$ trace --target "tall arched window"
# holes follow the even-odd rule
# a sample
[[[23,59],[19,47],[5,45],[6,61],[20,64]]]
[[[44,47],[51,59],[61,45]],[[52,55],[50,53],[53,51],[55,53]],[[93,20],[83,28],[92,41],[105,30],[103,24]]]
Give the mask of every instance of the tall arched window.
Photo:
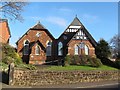
[[[77,55],[79,54],[79,46],[77,45],[75,45],[74,50],[74,54]]]
[[[63,46],[62,42],[59,42],[58,45],[58,55],[61,56],[63,55]]]
[[[29,42],[30,41],[26,40],[24,42],[23,54],[25,55],[29,55]]]
[[[84,49],[85,51],[85,55],[89,55],[89,49],[87,45],[86,44]]]
[[[84,42],[81,42],[79,46],[80,50],[80,55],[84,54],[83,53],[83,49],[85,48],[85,46]]]
[[[52,42],[50,40],[47,44],[46,51],[46,56],[51,56],[51,52],[52,48],[51,50],[52,46]]]
[[[37,45],[35,48],[35,54],[38,55],[40,54],[40,47]]]

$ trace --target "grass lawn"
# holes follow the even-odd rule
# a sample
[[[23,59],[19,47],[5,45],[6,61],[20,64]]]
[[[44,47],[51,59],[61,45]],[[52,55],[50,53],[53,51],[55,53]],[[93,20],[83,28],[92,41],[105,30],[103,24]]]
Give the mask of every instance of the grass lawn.
[[[58,70],[56,71],[63,71],[68,70],[66,71],[71,70],[118,70],[118,69],[111,67],[103,65],[102,66],[98,68],[87,66],[79,66],[72,65],[68,66],[64,66],[66,67],[58,66],[52,66],[45,69],[47,70],[54,71]]]

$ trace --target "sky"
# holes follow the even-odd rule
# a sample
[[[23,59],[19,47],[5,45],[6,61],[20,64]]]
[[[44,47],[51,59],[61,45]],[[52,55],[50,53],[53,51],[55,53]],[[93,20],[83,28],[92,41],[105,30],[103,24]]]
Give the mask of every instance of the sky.
[[[97,42],[102,38],[109,42],[112,37],[116,34],[118,33],[118,3],[116,2],[30,2],[24,7],[24,11],[22,13],[23,19],[24,17],[24,22],[22,23],[18,21],[9,21],[9,25],[11,33],[10,44],[14,46],[16,46],[16,44],[15,44],[19,38],[39,21],[44,27],[48,29],[51,34],[57,39],[65,30],[67,27],[73,20],[76,16],[77,14],[77,16],[82,23]]]

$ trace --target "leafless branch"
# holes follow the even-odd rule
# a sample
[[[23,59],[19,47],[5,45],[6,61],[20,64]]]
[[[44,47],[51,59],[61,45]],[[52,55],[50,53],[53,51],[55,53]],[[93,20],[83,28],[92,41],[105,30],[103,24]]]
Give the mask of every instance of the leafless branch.
[[[26,2],[2,2],[1,6],[2,5],[1,7],[0,5],[0,11],[4,17],[6,17],[12,20],[24,21],[23,20],[23,16],[22,18],[21,12],[23,11],[23,7],[28,3]]]

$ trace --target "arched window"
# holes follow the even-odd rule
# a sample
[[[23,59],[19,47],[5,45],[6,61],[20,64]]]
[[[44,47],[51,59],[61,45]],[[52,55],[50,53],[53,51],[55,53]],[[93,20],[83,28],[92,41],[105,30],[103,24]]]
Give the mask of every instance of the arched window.
[[[62,42],[59,42],[58,45],[58,55],[61,56],[63,55],[63,46]]]
[[[79,54],[79,46],[77,45],[75,45],[74,50],[74,54],[77,55]]]
[[[84,49],[85,51],[85,55],[89,55],[89,49],[87,45],[86,44]]]
[[[35,54],[38,55],[40,54],[40,47],[37,45],[35,48]]]
[[[83,54],[83,50],[85,47],[85,46],[84,42],[81,42],[79,46],[80,50],[80,54],[82,55]]]
[[[51,56],[51,54],[52,42],[50,40],[47,44],[46,51],[46,56]]]
[[[26,40],[24,42],[23,55],[29,55],[29,42],[30,41]]]

